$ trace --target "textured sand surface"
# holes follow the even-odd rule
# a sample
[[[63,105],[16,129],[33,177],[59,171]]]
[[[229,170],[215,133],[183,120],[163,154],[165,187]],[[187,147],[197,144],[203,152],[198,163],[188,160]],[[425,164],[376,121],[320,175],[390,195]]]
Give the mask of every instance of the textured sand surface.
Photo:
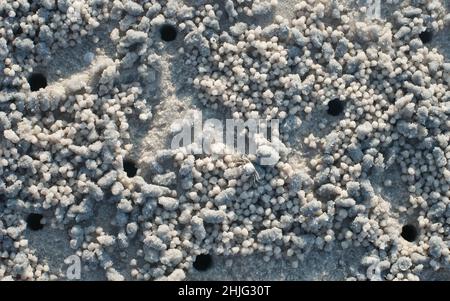
[[[148,35],[155,43],[150,46],[151,52],[158,55],[158,61],[150,65],[155,77],[150,81],[142,80],[135,67],[120,71],[119,81],[126,84],[139,80],[143,91],[139,98],[147,100],[145,106],[153,115],[146,120],[139,120],[139,112],[134,112],[128,117],[129,137],[124,144],[133,144],[126,157],[138,163],[138,175],[151,184],[155,175],[150,165],[157,151],[170,148],[172,124],[174,120],[182,118],[192,110],[202,110],[203,119],[212,118],[223,120],[231,115],[230,108],[224,107],[217,109],[203,105],[197,90],[187,79],[196,77],[196,69],[186,64],[186,57],[178,51],[186,43],[180,35],[171,43],[161,42],[158,30]],[[274,257],[264,261],[264,254],[238,255],[214,255],[212,244],[208,245],[209,250],[200,248],[189,254],[189,260],[180,264],[179,268],[186,271],[186,280],[338,280],[353,279],[366,280],[367,265],[360,263],[376,248],[366,245],[352,246],[344,250],[340,242],[332,241],[324,251],[312,248],[303,251],[303,259],[293,264],[291,259]],[[48,265],[49,274],[64,280],[67,267],[63,260],[76,252],[70,245],[69,231],[73,225],[102,227],[103,232],[116,237],[121,229],[110,222],[117,220],[117,198],[96,203],[91,218],[79,222],[69,220],[63,223],[55,221],[53,211],[42,211],[47,223],[40,231],[23,230],[23,237],[28,240],[28,246],[42,262]],[[42,71],[47,75],[48,89],[85,77],[91,79],[95,77],[96,62],[103,62],[107,65],[116,58],[115,44],[111,40],[110,33],[118,26],[116,21],[102,22],[94,31],[99,40],[94,43],[89,37],[82,38],[82,43],[57,51],[51,58],[51,62]],[[321,150],[309,147],[303,138],[312,134],[319,139],[327,137],[340,122],[340,117],[330,117],[324,106],[318,106],[309,114],[301,113],[302,125],[289,134],[287,141],[293,150],[285,161],[297,169],[307,169],[312,159],[321,157]],[[402,172],[400,166],[395,164],[384,170],[371,171],[368,176],[376,196],[390,204],[389,217],[396,221],[396,225],[417,224],[419,210],[407,210],[410,206],[408,186],[401,181]],[[164,275],[153,276],[149,271],[155,267],[156,263],[149,264],[142,256],[136,256],[143,249],[141,236],[129,238],[128,247],[117,250],[105,248],[110,257],[115,271],[129,281],[136,278],[131,276],[134,266],[130,265],[130,260],[137,258],[137,267],[147,266],[140,272],[138,279],[152,279],[167,275],[168,271],[172,272],[176,267],[169,267]],[[239,16],[239,21],[263,26],[273,23],[273,15],[280,15],[287,19],[295,17],[294,6],[298,0],[280,0],[274,14],[257,17]],[[412,273],[423,280],[450,280],[449,256],[444,254],[440,259],[436,258],[435,270],[428,264]],[[448,64],[450,51],[450,28],[448,24],[435,34],[429,48],[436,47]],[[102,262],[106,267],[96,267],[92,270],[83,269],[81,280],[103,280],[116,278],[108,274],[109,264]],[[206,271],[198,271],[190,267],[196,254],[211,251],[213,260],[211,268]],[[448,254],[449,238],[448,217],[439,233],[443,238]],[[383,19],[389,19],[397,4],[383,7]],[[87,62],[85,56],[88,52],[95,54],[94,63]],[[406,251],[392,259],[392,266],[400,255],[410,256],[413,251]],[[417,265],[405,269],[404,280]],[[224,19],[220,25],[226,28],[230,26],[229,20]],[[78,254],[88,249],[79,247]],[[392,248],[399,248],[403,246],[400,242]],[[385,185],[386,181],[392,181],[390,186]],[[317,126],[319,122],[323,123],[323,128]],[[445,1],[448,10],[450,2]],[[391,279],[397,274],[393,271]],[[68,118],[63,113],[61,118]]]

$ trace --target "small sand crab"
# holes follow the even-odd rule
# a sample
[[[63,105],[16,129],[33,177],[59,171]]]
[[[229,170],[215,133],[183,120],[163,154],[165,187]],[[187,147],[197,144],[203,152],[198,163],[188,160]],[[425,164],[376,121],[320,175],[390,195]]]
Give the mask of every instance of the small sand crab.
[[[252,178],[252,184],[254,184],[257,182],[259,182],[260,178],[259,174],[254,165],[248,157],[247,155],[242,155],[233,162],[237,165],[236,166],[241,168],[243,172],[243,174],[242,172],[243,177],[247,179]]]

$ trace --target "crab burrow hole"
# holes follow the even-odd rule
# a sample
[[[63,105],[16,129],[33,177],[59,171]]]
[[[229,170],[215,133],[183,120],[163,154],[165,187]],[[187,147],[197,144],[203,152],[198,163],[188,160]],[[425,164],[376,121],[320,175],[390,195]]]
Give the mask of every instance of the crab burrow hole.
[[[166,42],[170,42],[175,40],[177,36],[177,29],[174,25],[166,24],[160,28],[160,35],[162,40]]]
[[[212,256],[208,254],[201,254],[197,256],[193,264],[193,267],[198,271],[205,271],[211,268],[212,264]]]
[[[433,38],[433,31],[429,29],[426,29],[426,30],[422,32],[419,34],[419,38],[420,38],[423,44],[426,44],[431,42]]]
[[[338,116],[343,113],[345,105],[345,103],[339,99],[337,98],[330,100],[328,104],[327,113],[332,116]]]
[[[402,236],[406,241],[410,242],[414,242],[417,238],[419,233],[418,232],[417,227],[411,224],[407,224],[402,227],[401,237]]]
[[[27,226],[30,230],[35,231],[41,230],[44,226],[41,222],[44,215],[36,213],[31,213],[27,216],[26,223],[27,221]]]
[[[137,172],[137,170],[136,163],[133,161],[128,159],[123,161],[123,168],[129,178],[136,176]]]
[[[36,72],[34,73],[33,73],[29,76],[28,81],[31,91],[38,91],[42,88],[46,88],[47,86],[47,79],[45,75],[41,73]]]

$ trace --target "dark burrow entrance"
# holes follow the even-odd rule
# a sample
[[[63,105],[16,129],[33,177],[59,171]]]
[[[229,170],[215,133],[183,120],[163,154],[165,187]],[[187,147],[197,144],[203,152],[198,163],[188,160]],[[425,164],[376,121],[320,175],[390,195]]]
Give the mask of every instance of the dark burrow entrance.
[[[172,25],[166,24],[167,25],[163,25],[160,30],[160,35],[162,40],[168,42],[173,41],[176,39],[177,35],[177,31],[176,27]]]
[[[328,103],[328,107],[327,112],[329,115],[336,116],[341,115],[344,109],[344,102],[336,98],[337,99],[333,99]]]
[[[47,85],[47,80],[45,76],[41,73],[32,73],[28,79],[28,82],[30,86],[31,91],[37,91],[41,89],[41,88],[45,88]]]
[[[422,43],[426,44],[431,42],[433,38],[433,32],[431,30],[427,29],[419,34],[419,38],[421,39]]]
[[[205,271],[209,269],[212,265],[212,256],[208,254],[201,254],[197,256],[193,264],[193,266],[196,270],[201,271]]]
[[[43,218],[42,214],[34,213],[30,213],[27,218],[26,223],[27,221],[27,226],[30,230],[34,231],[41,230],[44,226],[41,222],[42,218]]]
[[[123,166],[124,170],[127,174],[127,176],[131,178],[135,176],[136,176],[137,172],[137,168],[135,162],[134,162],[130,160],[124,160],[123,162]]]
[[[412,242],[416,240],[418,236],[418,232],[417,228],[413,225],[409,224],[405,225],[402,228],[401,236],[406,240],[410,242]]]

